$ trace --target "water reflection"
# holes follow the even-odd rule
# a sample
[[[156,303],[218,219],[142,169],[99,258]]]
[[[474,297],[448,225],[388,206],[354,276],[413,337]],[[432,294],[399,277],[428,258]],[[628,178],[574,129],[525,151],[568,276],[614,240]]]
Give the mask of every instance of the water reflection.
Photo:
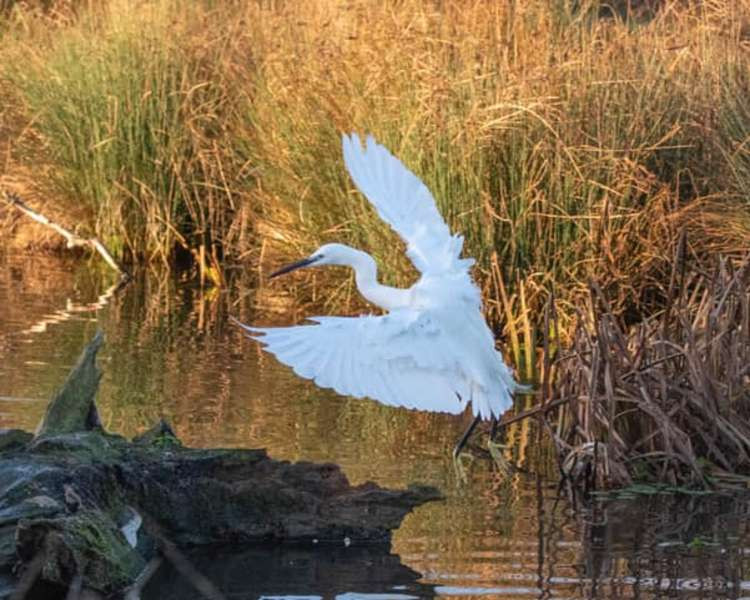
[[[467,481],[459,486],[448,451],[466,423],[459,418],[386,408],[373,402],[349,400],[319,389],[279,366],[226,320],[229,313],[247,321],[269,323],[275,316],[261,312],[249,282],[222,292],[203,291],[181,280],[143,276],[120,293],[108,295],[108,275],[92,276],[86,265],[48,259],[0,257],[0,427],[34,428],[49,398],[98,327],[105,331],[107,342],[100,355],[104,373],[99,402],[106,428],[132,436],[164,416],[184,441],[193,446],[266,447],[275,458],[338,462],[354,483],[370,479],[391,487],[416,482],[437,486],[446,493],[445,501],[426,505],[408,517],[395,535],[391,556],[356,548],[270,548],[241,551],[228,547],[192,558],[229,598],[304,597],[651,598],[750,598],[750,586],[746,580],[750,500],[744,495],[702,497],[642,496],[633,500],[601,500],[576,510],[557,494],[553,464],[530,421],[516,424],[508,433],[513,449],[509,457],[529,471],[504,480],[482,460],[467,466]],[[200,597],[166,567],[149,588],[150,597]],[[261,290],[265,296],[280,300],[275,290]],[[288,310],[275,318],[294,322]]]
[[[433,587],[419,583],[420,574],[403,565],[397,556],[380,547],[324,547],[274,546],[213,553],[201,552],[188,555],[191,561],[200,572],[211,572],[211,580],[224,595],[235,600],[257,598],[367,598],[373,600],[407,600],[413,598],[434,598]],[[170,566],[161,570],[144,591],[143,600],[158,599],[175,600],[193,597],[196,593],[189,581]]]

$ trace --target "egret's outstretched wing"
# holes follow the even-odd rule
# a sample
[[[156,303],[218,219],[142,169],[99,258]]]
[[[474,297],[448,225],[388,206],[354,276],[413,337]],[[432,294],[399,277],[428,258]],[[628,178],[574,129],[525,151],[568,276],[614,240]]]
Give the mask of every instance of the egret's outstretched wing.
[[[356,133],[349,136],[343,135],[343,153],[346,166],[354,182],[375,208],[379,216],[395,230],[407,243],[407,254],[415,266],[423,273],[443,273],[447,271],[466,270],[474,263],[473,259],[459,259],[463,243],[463,236],[452,235],[437,209],[433,196],[419,178],[407,168],[383,146],[377,143],[372,136],[368,136],[364,147]]]
[[[427,314],[404,310],[382,316],[342,317],[315,317],[311,319],[316,325],[270,328],[243,327],[283,363],[291,367],[299,376],[314,380],[317,385],[333,389],[343,395],[372,398],[387,405],[446,412],[455,414],[463,411],[471,397],[468,380],[460,367],[460,359],[435,320]]]

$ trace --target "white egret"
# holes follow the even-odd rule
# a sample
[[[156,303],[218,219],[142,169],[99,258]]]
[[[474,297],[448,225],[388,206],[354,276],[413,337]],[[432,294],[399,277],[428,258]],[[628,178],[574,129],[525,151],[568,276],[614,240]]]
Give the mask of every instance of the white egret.
[[[513,393],[521,388],[496,349],[493,336],[483,316],[480,293],[468,271],[475,260],[460,258],[464,237],[451,234],[426,186],[384,147],[368,136],[364,148],[357,134],[343,137],[343,158],[352,179],[383,219],[407,243],[407,255],[422,275],[408,290],[379,284],[375,260],[365,252],[337,243],[325,244],[304,259],[276,271],[271,278],[306,266],[339,265],[353,267],[358,291],[370,302],[385,310],[388,314],[353,317],[319,316],[308,319],[315,324],[287,327],[242,327],[281,362],[291,367],[298,376],[314,380],[317,385],[357,398],[369,397],[387,405],[458,414],[470,403],[475,418],[453,451],[457,456],[480,419],[497,420],[512,404]]]

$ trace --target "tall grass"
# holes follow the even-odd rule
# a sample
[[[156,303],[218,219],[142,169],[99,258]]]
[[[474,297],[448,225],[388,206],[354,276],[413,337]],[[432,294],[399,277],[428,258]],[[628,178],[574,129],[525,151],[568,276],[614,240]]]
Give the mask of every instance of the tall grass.
[[[726,167],[735,159],[721,152],[744,130],[723,135],[705,125],[710,115],[724,110],[746,125],[748,118],[730,103],[742,104],[732,92],[717,99],[715,87],[735,85],[717,76],[716,67],[725,62],[747,66],[747,58],[735,37],[737,9],[671,7],[644,25],[592,17],[595,2],[586,10],[554,9],[548,3],[443,3],[439,6],[417,2],[379,8],[368,2],[356,3],[346,12],[322,1],[311,6],[285,5],[274,22],[272,50],[266,51],[252,108],[258,138],[252,148],[253,159],[264,176],[259,204],[284,252],[306,252],[322,241],[336,237],[375,252],[391,282],[404,284],[415,278],[393,237],[359,196],[353,195],[339,158],[337,132],[352,129],[372,132],[427,182],[452,228],[467,235],[467,253],[478,257],[479,271],[494,318],[506,313],[492,280],[502,276],[512,296],[519,293],[517,282],[526,281],[527,305],[538,310],[550,289],[556,288],[567,316],[575,299],[585,295],[585,280],[594,275],[615,292],[617,311],[640,313],[644,304],[664,295],[660,288],[681,226],[696,223],[686,208],[713,195],[720,197],[724,212],[745,202],[730,190]],[[749,229],[718,219],[691,240],[707,249],[747,247]],[[500,270],[491,269],[492,256],[497,256]]]
[[[282,3],[145,2],[135,12],[129,2],[113,0],[105,5],[84,5],[66,22],[17,11],[0,46],[2,78],[11,84],[42,144],[24,144],[28,161],[42,159],[54,164],[56,201],[86,206],[89,226],[123,252],[139,257],[170,259],[178,246],[218,267],[239,257],[257,257],[261,238],[273,251],[265,261],[306,253],[322,242],[336,239],[370,250],[382,265],[386,282],[405,285],[417,278],[397,240],[352,186],[341,161],[340,132],[372,133],[427,182],[450,226],[466,235],[466,253],[475,256],[491,319],[505,322],[520,346],[531,347],[527,311],[538,311],[554,289],[564,330],[592,275],[602,282],[615,311],[635,318],[664,300],[663,282],[679,231],[689,226],[695,253],[746,249],[750,238],[750,219],[746,218],[750,116],[744,104],[749,61],[742,23],[750,18],[750,2],[665,3],[641,20],[606,10],[602,2],[446,2],[357,0],[343,4],[326,0]],[[325,298],[332,305],[351,301],[350,280]],[[310,278],[309,298],[319,297],[315,276]]]
[[[197,255],[201,246],[208,249],[208,256],[218,259],[235,215],[240,211],[233,194],[240,181],[240,155],[232,146],[231,128],[244,94],[225,72],[217,71],[227,40],[202,32],[198,22],[172,23],[175,14],[167,4],[153,3],[134,13],[127,2],[114,2],[100,11],[92,9],[69,26],[35,21],[29,23],[32,31],[4,48],[11,58],[3,73],[33,118],[33,127],[42,138],[50,161],[54,162],[52,189],[64,204],[82,204],[87,216],[85,225],[103,237],[116,253],[168,262],[178,246]],[[39,160],[41,156],[30,154],[28,161]]]

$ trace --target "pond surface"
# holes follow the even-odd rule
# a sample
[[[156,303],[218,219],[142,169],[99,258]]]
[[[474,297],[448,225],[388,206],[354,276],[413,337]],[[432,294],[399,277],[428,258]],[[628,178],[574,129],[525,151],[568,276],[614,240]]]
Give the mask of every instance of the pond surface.
[[[99,356],[104,373],[98,403],[107,429],[130,437],[165,417],[188,446],[265,447],[274,458],[338,462],[353,483],[372,480],[384,486],[402,487],[414,482],[437,486],[446,500],[426,505],[409,515],[394,536],[390,555],[377,548],[351,546],[291,547],[222,548],[190,555],[191,561],[225,598],[473,598],[750,598],[750,583],[743,575],[750,565],[750,501],[744,495],[708,496],[643,495],[632,499],[603,500],[576,507],[558,493],[554,465],[531,423],[516,423],[507,434],[512,445],[506,455],[526,471],[504,479],[481,455],[457,474],[449,450],[470,419],[383,407],[373,402],[343,398],[301,380],[246,338],[227,319],[228,314],[258,324],[299,323],[302,314],[284,301],[283,288],[260,290],[238,284],[227,291],[202,291],[186,280],[144,276],[115,294],[106,274],[93,274],[90,263],[42,257],[0,257],[0,426],[33,429],[81,350],[99,328],[105,332],[106,344]],[[147,587],[144,598],[209,598],[166,563]]]

